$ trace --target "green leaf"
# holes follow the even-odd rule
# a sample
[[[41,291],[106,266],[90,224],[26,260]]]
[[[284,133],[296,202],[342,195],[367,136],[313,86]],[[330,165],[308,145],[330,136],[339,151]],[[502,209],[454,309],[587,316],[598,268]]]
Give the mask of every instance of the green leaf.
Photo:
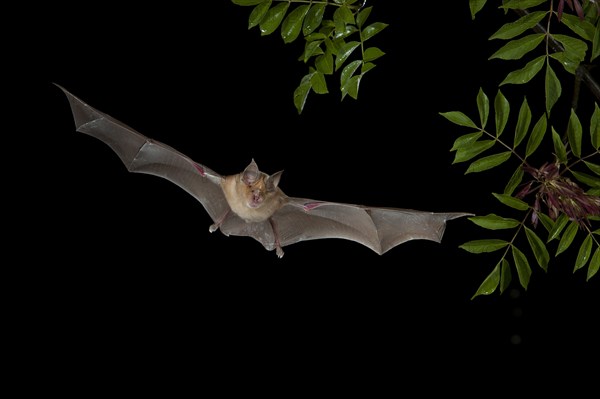
[[[498,239],[481,239],[479,240],[475,240],[469,241],[459,246],[459,248],[472,253],[481,253],[492,252],[500,249],[505,247],[509,244],[507,241]]]
[[[509,262],[504,258],[503,257],[502,261],[500,287],[500,293],[502,293],[507,289],[510,284],[512,280],[512,273],[511,271]]]
[[[514,144],[515,149],[521,142],[526,135],[530,125],[532,117],[532,114],[526,98],[525,96],[520,108],[516,127],[515,131]]]
[[[339,30],[338,31],[336,27],[335,35],[335,39],[340,40],[338,39],[343,39],[358,31],[358,30],[355,25],[351,25],[349,24],[339,28],[341,29]]]
[[[356,60],[345,66],[340,75],[340,87],[346,87],[354,74],[362,62],[363,61],[357,60]]]
[[[524,174],[524,172],[522,168],[522,165],[519,165],[511,177],[504,189],[504,194],[506,194],[511,195],[516,188],[521,182]]]
[[[587,20],[582,20],[577,16],[573,14],[563,13],[561,18],[561,22],[571,29],[575,33],[584,39],[589,41],[593,41],[593,37],[595,29],[593,24],[592,24]]]
[[[320,32],[315,32],[317,33],[312,33],[305,36],[305,40],[308,42],[316,41],[327,42],[331,42],[325,34]],[[331,52],[329,49],[327,50]]]
[[[483,133],[480,131],[472,133],[466,134],[457,138],[454,142],[452,147],[449,151],[454,151],[462,147],[467,146],[476,141],[481,137]]]
[[[495,98],[494,106],[495,110],[495,117],[496,137],[499,137],[503,131],[506,125],[509,116],[510,110],[510,105],[508,101],[501,91],[499,89]]]
[[[535,33],[522,37],[522,38],[510,41],[503,46],[488,58],[489,60],[498,58],[499,59],[509,60],[520,59],[524,55],[536,48],[541,43],[545,36],[544,34]]]
[[[552,108],[557,101],[561,94],[562,90],[560,82],[558,78],[553,70],[548,63],[546,69],[545,82],[546,104],[546,111],[549,117]]]
[[[537,235],[534,231],[525,226],[524,226],[527,238],[531,247],[538,264],[546,272],[550,258],[549,253],[544,243]]]
[[[316,41],[307,41],[305,44],[305,50],[304,50],[302,58],[305,63],[313,56],[318,55],[325,54],[320,47],[322,41],[318,40],[314,40]]]
[[[453,163],[453,164],[467,161],[475,157],[490,148],[495,144],[495,140],[481,140],[457,149]]]
[[[333,15],[333,20],[335,28],[335,37],[347,37],[347,28],[352,26],[354,26],[354,17],[351,11],[345,6],[336,9]]]
[[[284,43],[288,43],[292,42],[297,38],[300,33],[303,23],[305,17],[308,11],[310,6],[305,4],[297,7],[289,13],[282,23],[281,30],[281,35]]]
[[[505,194],[491,193],[496,198],[502,203],[514,209],[524,211],[529,209],[529,205],[525,202],[520,199],[510,196],[512,195]]]
[[[282,21],[289,7],[290,3],[286,2],[282,2],[274,6],[268,10],[264,17],[259,24],[259,28],[261,32],[261,36],[268,35],[272,33],[278,28]]]
[[[552,59],[554,59],[568,72],[575,75],[578,65],[579,67],[580,62],[572,58],[569,53],[562,51],[560,52],[556,52],[549,55]]]
[[[538,211],[537,215],[542,224],[547,231],[549,232],[553,229],[554,225],[554,221],[547,215],[543,213],[539,212]]]
[[[473,121],[467,116],[463,113],[459,111],[451,111],[449,112],[440,112],[439,114],[441,115],[453,123],[462,126],[469,127],[477,129],[477,127]]]
[[[587,190],[587,194],[596,196],[600,196],[600,188],[589,188],[591,189]]]
[[[591,53],[590,61],[592,61],[600,55],[600,23],[597,23],[595,28],[593,42],[592,55]]]
[[[556,220],[552,229],[549,234],[547,241],[548,242],[558,237],[562,231],[563,229],[567,224],[569,220],[569,219],[566,214],[562,213]]]
[[[565,251],[570,246],[574,239],[577,233],[579,227],[576,221],[572,221],[565,230],[559,242],[555,256],[557,256],[561,253]]]
[[[329,50],[333,55],[337,54],[340,50],[341,46],[345,44],[344,39],[333,39],[328,37],[324,41],[327,50]],[[322,33],[330,35],[332,34],[333,29],[328,27],[322,27],[319,31],[319,33]],[[325,20],[324,24],[330,21]]]
[[[600,248],[597,248],[594,253],[590,261],[587,274],[586,281],[588,281],[598,272],[600,265]]]
[[[271,0],[231,0],[234,4],[242,6],[250,6],[259,4]]]
[[[574,268],[573,272],[574,272],[581,268],[586,264],[589,259],[591,253],[592,243],[592,237],[589,233],[583,241],[579,249]]]
[[[504,152],[483,157],[473,162],[468,168],[465,173],[466,174],[474,172],[479,172],[483,171],[488,170],[501,164],[510,158],[512,153],[513,152],[509,151]]]
[[[310,34],[314,31],[321,25],[325,9],[325,3],[318,3],[311,6],[304,19],[302,30],[304,35],[306,36]]]
[[[351,77],[347,84],[341,87],[342,97],[342,101],[347,93],[349,95],[354,99],[357,99],[359,86],[362,77],[363,76],[359,74]]]
[[[581,158],[582,132],[582,126],[573,108],[571,108],[569,120],[567,128],[567,135],[570,147],[573,153],[577,158]]]
[[[368,18],[372,10],[372,6],[370,6],[362,9],[358,14],[356,18],[356,22],[358,27],[361,28],[364,24]]]
[[[311,88],[311,82],[312,72],[303,77],[299,86],[294,90],[293,97],[293,101],[298,113],[300,115],[305,105],[306,100]]]
[[[567,161],[566,148],[561,138],[557,132],[555,131],[554,127],[551,128],[552,134],[552,138],[554,147],[554,151],[556,156],[560,163],[565,164],[567,164]]]
[[[315,62],[315,66],[318,71],[324,74],[328,75],[333,73],[334,69],[334,63],[332,53],[326,50],[325,53],[320,55],[316,57]]]
[[[529,157],[538,147],[542,140],[547,129],[547,120],[545,114],[543,114],[533,128],[526,147],[526,157]]]
[[[328,90],[325,78],[323,74],[323,73],[316,71],[316,72],[312,74],[311,81],[311,85],[313,90],[318,94],[324,94],[328,93]]]
[[[374,63],[368,62],[363,62],[361,68],[361,75],[363,75],[367,72],[374,68],[376,66]]]
[[[496,32],[488,40],[498,39],[502,39],[506,40],[511,39],[532,28],[544,18],[548,11],[535,11],[525,15],[517,20],[511,23],[506,23]]]
[[[469,5],[472,19],[475,19],[475,15],[482,9],[485,4],[487,0],[469,0]]]
[[[335,70],[338,70],[341,66],[358,46],[361,44],[357,41],[350,41],[350,42],[343,44],[336,55]]]
[[[523,288],[526,289],[528,285],[532,271],[528,261],[523,252],[513,245],[512,248],[512,253],[520,283]]]
[[[555,33],[552,37],[561,43],[565,49],[565,51],[573,54],[577,59],[582,60],[585,58],[585,54],[588,48],[586,43],[582,40],[573,36]]]
[[[600,146],[600,109],[597,102],[594,105],[594,111],[591,118],[590,125],[590,132],[592,145],[597,151]]]
[[[505,0],[502,5],[499,6],[499,8],[506,9],[519,9],[523,10],[534,7],[540,4],[547,2],[547,0]]]
[[[347,25],[343,19],[339,14],[339,7],[334,13],[333,18],[334,28],[335,26],[334,33],[334,37],[338,38],[343,37],[345,37],[345,32]]]
[[[597,175],[600,175],[600,165],[595,164],[587,161],[584,161],[584,162],[588,167],[591,171]]]
[[[509,229],[514,228],[520,225],[520,222],[514,219],[510,218],[505,218],[492,213],[485,216],[477,216],[469,217],[468,219],[477,225],[486,229],[493,230],[505,229]]]
[[[266,0],[257,5],[250,13],[249,19],[248,30],[258,25],[262,20],[272,4],[272,0]]]
[[[334,13],[334,24],[336,20],[340,20],[343,24],[353,24],[355,23],[354,16],[351,10],[346,6],[342,6],[337,9]]]
[[[542,68],[544,64],[545,58],[545,54],[534,59],[526,64],[526,66],[521,69],[510,72],[506,77],[500,84],[500,86],[507,84],[523,84],[529,82]]]
[[[588,185],[591,187],[596,187],[596,188],[600,187],[600,179],[592,175],[582,172],[574,171],[572,170],[571,172],[575,178],[579,181]]]
[[[372,61],[379,58],[385,54],[383,51],[376,47],[369,47],[364,51],[363,60],[364,61]]]
[[[380,22],[376,22],[369,25],[362,30],[361,34],[361,38],[363,42],[364,42],[383,30],[385,28],[389,25],[388,24]]]
[[[486,126],[489,114],[489,100],[487,96],[480,87],[476,100],[477,106],[480,118],[481,125],[484,129]]]
[[[554,34],[553,38],[560,42],[564,48],[564,52],[557,52],[551,55],[554,58],[558,59],[566,70],[571,73],[574,74],[580,63],[584,60],[587,49],[587,44],[580,39],[565,35],[559,34]]]
[[[500,261],[488,276],[487,276],[479,287],[475,294],[471,298],[471,300],[480,295],[488,295],[493,293],[496,289],[499,283],[500,279],[500,271],[501,263]]]

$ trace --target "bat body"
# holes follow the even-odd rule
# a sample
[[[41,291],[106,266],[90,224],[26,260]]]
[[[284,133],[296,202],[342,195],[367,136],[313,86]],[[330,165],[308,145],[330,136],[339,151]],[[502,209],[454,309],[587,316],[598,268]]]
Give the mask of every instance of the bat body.
[[[275,250],[279,257],[283,257],[282,247],[305,240],[335,238],[351,240],[366,246],[380,255],[408,240],[421,239],[441,242],[447,221],[472,214],[459,212],[447,213],[426,212],[408,209],[373,207],[300,198],[287,196],[278,186],[283,171],[269,175],[259,170],[254,159],[241,173],[223,176],[172,148],[162,143],[148,138],[117,120],[93,108],[57,84],[67,97],[75,120],[76,130],[94,137],[109,145],[120,158],[130,172],[146,173],[164,178],[176,184],[193,196],[201,203],[213,221],[208,231],[213,232],[218,229],[226,235],[248,236],[257,240],[268,250]]]

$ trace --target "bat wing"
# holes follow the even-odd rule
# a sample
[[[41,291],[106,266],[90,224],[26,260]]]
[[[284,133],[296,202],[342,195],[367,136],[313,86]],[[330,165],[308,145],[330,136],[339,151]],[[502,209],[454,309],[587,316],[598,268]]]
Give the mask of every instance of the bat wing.
[[[96,138],[107,144],[119,157],[130,172],[146,173],[164,178],[176,184],[193,196],[202,204],[213,221],[217,222],[230,210],[220,186],[221,176],[203,165],[199,164],[172,148],[162,143],[148,138],[119,121],[93,108],[75,96],[59,85],[57,85],[65,94],[68,98],[75,122],[76,130]]]
[[[408,209],[371,207],[290,197],[288,202],[272,216],[273,225],[266,223],[244,225],[234,221],[228,226],[223,226],[230,234],[249,235],[261,242],[269,250],[274,249],[276,236],[281,247],[307,240],[334,238],[351,240],[366,246],[381,255],[396,246],[410,240],[420,239],[441,242],[446,226],[446,221],[473,214],[456,212],[450,213],[440,213],[420,211]]]
[[[268,221],[248,223],[231,211],[221,187],[222,176],[163,143],[148,138],[119,121],[93,108],[57,84],[68,98],[75,122],[76,130],[103,141],[117,154],[130,172],[144,173],[162,177],[178,185],[200,202],[215,223],[225,235],[249,236],[257,240],[268,250],[278,249],[278,255],[282,255],[281,247],[307,240],[334,238],[351,240],[365,245],[380,255],[408,240],[422,239],[440,242],[446,226],[446,221],[473,214],[465,213],[437,213],[395,208],[371,207],[290,197],[286,197],[286,202]]]

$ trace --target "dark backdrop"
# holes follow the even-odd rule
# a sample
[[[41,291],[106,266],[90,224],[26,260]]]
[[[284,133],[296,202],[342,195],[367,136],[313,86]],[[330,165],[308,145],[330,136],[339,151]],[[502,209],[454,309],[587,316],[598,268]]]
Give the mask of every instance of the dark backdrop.
[[[51,373],[57,360],[68,362],[64,372],[91,386],[106,387],[114,381],[132,380],[131,389],[149,375],[155,384],[167,375],[178,376],[183,383],[201,377],[217,383],[224,391],[237,386],[270,390],[278,380],[294,390],[310,390],[314,382],[329,381],[328,390],[341,386],[395,386],[412,382],[407,376],[447,376],[460,364],[465,374],[501,363],[507,379],[513,369],[526,370],[541,356],[568,356],[578,362],[588,359],[595,340],[592,328],[598,321],[598,276],[586,284],[584,270],[572,274],[573,257],[553,260],[547,274],[535,265],[527,292],[514,280],[508,292],[470,299],[498,259],[493,256],[467,254],[457,246],[484,233],[464,218],[449,222],[442,244],[413,240],[381,256],[356,243],[340,240],[321,240],[290,245],[281,260],[252,239],[207,232],[211,221],[198,202],[172,183],[152,176],[128,173],[113,152],[98,140],[76,133],[66,97],[51,82],[57,82],[90,104],[149,136],[168,144],[222,174],[238,173],[254,158],[261,169],[269,173],[285,169],[280,187],[289,195],[370,205],[486,214],[498,209],[490,191],[500,192],[506,182],[489,174],[464,174],[466,164],[452,165],[451,145],[457,136],[466,132],[440,117],[438,112],[460,110],[475,116],[475,97],[482,86],[492,100],[498,83],[506,76],[500,62],[486,60],[497,47],[487,39],[505,19],[491,6],[472,22],[466,2],[375,2],[370,19],[391,24],[371,42],[387,53],[361,83],[358,100],[341,99],[336,78],[329,81],[330,95],[310,95],[302,116],[295,111],[291,94],[308,68],[297,60],[303,43],[284,45],[278,33],[262,38],[256,28],[247,30],[248,9],[225,1],[211,1],[199,5],[115,6],[103,4],[38,8],[24,25],[33,37],[14,47],[19,71],[12,76],[23,88],[16,108],[27,108],[27,126],[16,131],[32,150],[23,155],[40,185],[27,214],[35,216],[20,234],[37,245],[22,252],[14,269],[25,270],[18,281],[24,288],[15,302],[29,305],[22,334],[40,369]],[[65,378],[46,379],[48,386],[69,386]],[[468,388],[472,382],[464,374],[453,383]],[[557,362],[543,365],[553,369],[563,367]]]

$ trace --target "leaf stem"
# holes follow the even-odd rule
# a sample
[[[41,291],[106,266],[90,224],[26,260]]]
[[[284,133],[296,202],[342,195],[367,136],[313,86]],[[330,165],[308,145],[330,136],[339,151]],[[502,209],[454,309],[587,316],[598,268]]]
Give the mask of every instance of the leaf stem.
[[[600,102],[600,86],[596,80],[595,80],[586,66],[580,64],[577,69],[577,74],[581,74],[581,79],[586,85],[596,100]],[[554,51],[558,52],[562,52],[565,50],[561,43],[556,40],[549,34],[548,30],[538,23],[533,27],[534,31],[546,35],[547,39],[547,43]],[[529,11],[524,9],[513,9],[521,17],[529,14]]]

